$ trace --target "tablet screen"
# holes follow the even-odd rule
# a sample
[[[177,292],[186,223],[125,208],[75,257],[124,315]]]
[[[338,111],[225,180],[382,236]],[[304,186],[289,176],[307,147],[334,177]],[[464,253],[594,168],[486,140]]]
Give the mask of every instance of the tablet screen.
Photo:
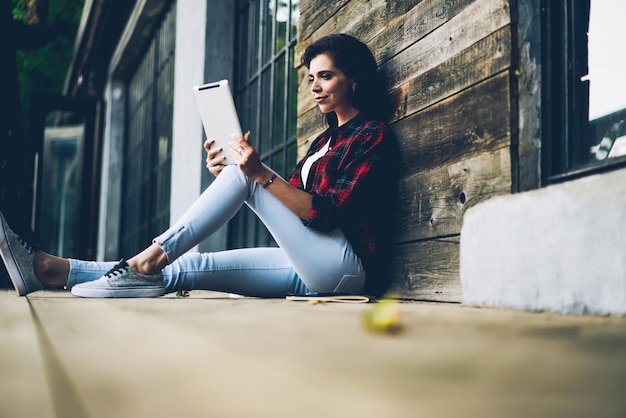
[[[222,80],[217,82],[196,86],[194,88],[194,93],[196,97],[200,114],[207,139],[211,139],[215,141],[211,147],[221,147],[223,151],[219,155],[226,155],[225,164],[235,164],[235,161],[230,154],[230,148],[229,144],[232,140],[232,134],[242,136],[242,131],[230,88],[227,80]]]

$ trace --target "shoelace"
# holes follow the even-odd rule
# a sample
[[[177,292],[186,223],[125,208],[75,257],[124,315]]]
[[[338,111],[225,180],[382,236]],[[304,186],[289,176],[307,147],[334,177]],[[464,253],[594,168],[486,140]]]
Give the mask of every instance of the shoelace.
[[[120,275],[124,274],[128,269],[129,268],[125,261],[123,259],[121,262],[117,264],[110,270],[105,275],[105,277],[110,278]]]
[[[17,239],[19,244],[30,254],[31,254],[33,250],[33,246],[31,245],[20,237],[18,235]]]

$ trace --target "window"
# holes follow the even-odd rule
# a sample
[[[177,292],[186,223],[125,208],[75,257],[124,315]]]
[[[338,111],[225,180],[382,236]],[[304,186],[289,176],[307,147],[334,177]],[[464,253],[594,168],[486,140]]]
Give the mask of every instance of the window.
[[[150,240],[169,226],[171,165],[175,32],[175,5],[172,6],[163,18],[137,68],[127,83],[128,96],[127,121],[125,136],[123,170],[124,181],[122,200],[122,225],[120,234],[121,254],[134,254],[142,250]]]
[[[626,14],[626,2],[606,0],[546,0],[542,2],[543,52],[543,139],[543,162],[544,184],[568,179],[609,169],[626,166],[626,80],[623,76],[623,70],[626,66],[626,57],[622,52],[622,40],[626,39],[626,29],[623,24],[623,18]]]
[[[593,0],[591,4],[589,30],[588,52],[590,89],[589,96],[589,110],[590,130],[592,145],[590,152],[594,159],[600,161],[609,158],[616,158],[626,155],[626,80],[624,76],[626,67],[626,55],[622,52],[624,47],[622,43],[626,38],[626,30],[624,26],[624,19],[626,15],[626,3],[621,1],[601,0]]]
[[[297,116],[297,94],[298,80],[297,71],[294,67],[294,53],[297,40],[297,24],[299,16],[299,0],[239,0],[237,6],[236,82],[234,88],[235,101],[241,119],[242,129],[251,131],[253,144],[265,163],[287,179],[295,167],[297,156],[296,130]],[[232,248],[268,245],[273,245],[273,240],[261,222],[247,208],[239,212],[230,225],[228,246]]]

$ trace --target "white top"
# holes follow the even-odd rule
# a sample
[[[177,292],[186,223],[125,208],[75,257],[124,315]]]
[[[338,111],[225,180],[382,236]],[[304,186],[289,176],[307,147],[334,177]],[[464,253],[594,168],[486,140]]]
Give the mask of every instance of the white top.
[[[303,185],[306,187],[307,182],[309,173],[311,168],[313,164],[327,153],[329,149],[330,143],[330,138],[325,145],[319,150],[315,153],[310,156],[304,163],[301,169],[301,177]]]

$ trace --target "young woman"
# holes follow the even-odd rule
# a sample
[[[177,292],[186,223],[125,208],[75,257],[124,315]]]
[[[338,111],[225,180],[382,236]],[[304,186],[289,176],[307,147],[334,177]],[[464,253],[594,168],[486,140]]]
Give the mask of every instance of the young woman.
[[[378,73],[375,60],[367,46],[349,35],[335,34],[320,39],[306,48],[301,61],[307,67],[311,94],[330,126],[314,140],[289,181],[285,181],[260,161],[259,155],[251,145],[249,133],[232,141],[231,146],[237,165],[222,165],[223,159],[208,140],[205,144],[207,169],[217,177],[180,219],[143,251],[126,261],[107,263],[58,258],[33,248],[14,234],[0,213],[0,252],[19,296],[47,287],[65,286],[75,295],[85,297],[153,297],[180,290],[214,290],[261,297],[283,297],[288,294],[304,294],[309,292],[381,295],[388,286],[392,212],[395,202],[397,160],[394,141],[383,122],[388,111],[385,88]],[[186,253],[192,248],[231,219],[243,204],[250,207],[271,233],[279,247],[238,249],[211,253]]]

